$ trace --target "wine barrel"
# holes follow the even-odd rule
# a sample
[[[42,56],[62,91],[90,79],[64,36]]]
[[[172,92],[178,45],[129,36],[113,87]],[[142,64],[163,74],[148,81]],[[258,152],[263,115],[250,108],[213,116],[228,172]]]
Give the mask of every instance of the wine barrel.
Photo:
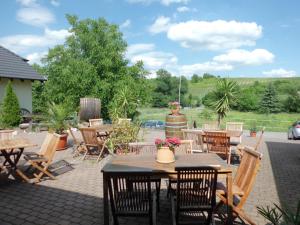
[[[168,114],[166,117],[165,132],[166,138],[175,137],[182,139],[183,139],[183,134],[181,130],[183,129],[187,129],[187,120],[185,115],[184,114],[180,114],[176,115]]]
[[[81,98],[80,101],[80,113],[79,111],[80,120],[87,121],[89,121],[89,119],[95,119],[100,118],[101,108],[101,104],[100,99],[96,98]]]

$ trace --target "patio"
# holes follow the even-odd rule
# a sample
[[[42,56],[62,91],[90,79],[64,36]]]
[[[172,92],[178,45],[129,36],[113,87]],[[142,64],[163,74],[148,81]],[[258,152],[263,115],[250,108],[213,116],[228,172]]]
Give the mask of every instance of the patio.
[[[98,163],[94,160],[88,160],[82,161],[80,157],[72,158],[72,148],[56,153],[54,162],[59,162],[66,165],[58,172],[57,180],[46,180],[36,185],[14,182],[8,183],[2,183],[0,187],[0,224],[68,224],[102,224],[103,209],[102,204],[103,193],[102,188],[102,175],[100,171],[107,161],[108,157]],[[271,205],[273,202],[294,207],[300,196],[299,190],[300,180],[294,179],[300,174],[299,157],[299,151],[300,141],[290,141],[286,140],[286,134],[282,133],[266,133],[265,137],[260,149],[263,154],[261,168],[258,174],[253,191],[247,201],[245,209],[248,215],[259,224],[266,224],[265,220],[256,213],[256,205],[262,206]],[[157,224],[171,224],[169,203],[166,197],[165,187],[165,183],[162,181],[161,210],[157,217]],[[46,134],[46,132],[36,134],[24,133],[19,133],[18,136],[28,138],[40,146]],[[147,218],[128,218],[120,220],[121,224],[146,224]],[[145,140],[152,141],[157,137],[163,137],[165,132],[150,130],[145,136]],[[248,133],[246,131],[242,143],[253,145],[257,139],[248,137]],[[72,145],[71,137],[68,144]],[[32,150],[27,148],[25,151]]]

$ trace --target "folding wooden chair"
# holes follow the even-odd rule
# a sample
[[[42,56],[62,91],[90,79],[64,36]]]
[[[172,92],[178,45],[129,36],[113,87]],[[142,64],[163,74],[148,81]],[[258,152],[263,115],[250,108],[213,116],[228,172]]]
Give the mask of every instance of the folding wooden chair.
[[[226,125],[226,130],[235,131],[243,131],[243,123],[241,122],[227,122]],[[230,139],[231,145],[237,145],[242,143],[242,135],[239,137],[231,137],[231,141]]]
[[[55,179],[55,178],[48,170],[48,168],[53,160],[55,153],[59,143],[60,137],[59,135],[54,133],[55,134],[48,133],[43,143],[39,152],[38,153],[28,152],[24,152],[24,159],[30,164],[30,168],[32,167],[38,170],[39,171],[38,175],[37,173],[32,174],[36,177],[35,183],[40,182],[41,179],[43,175],[46,175],[53,179]]]
[[[103,119],[99,118],[100,119],[89,119],[89,126],[91,127],[95,126],[99,126],[103,125]]]
[[[245,146],[243,150],[243,156],[240,164],[238,168],[235,176],[233,182],[232,191],[233,189],[233,210],[235,218],[239,217],[244,220],[246,220],[250,225],[256,225],[246,214],[243,209],[244,204],[245,204],[248,197],[252,190],[258,170],[259,170],[262,154],[258,152],[250,148],[252,147]],[[220,202],[218,203],[217,208],[227,203],[227,199],[226,186],[222,183],[218,183],[217,188],[217,195],[220,199]]]
[[[190,129],[182,129],[183,135],[183,139],[186,140],[192,140],[191,153],[202,153],[204,150],[204,146],[202,136],[203,132],[202,130]]]
[[[97,162],[98,162],[103,155],[105,148],[107,149],[106,142],[109,140],[107,139],[101,139],[97,137],[97,132],[96,128],[88,127],[90,128],[80,128],[81,133],[83,137],[85,148],[86,146],[86,151],[83,157],[83,161],[85,159],[88,154],[93,155],[98,155]]]
[[[87,151],[83,140],[79,140],[75,135],[73,131],[73,128],[71,127],[68,129],[68,133],[72,136],[73,140],[73,157],[75,157],[81,155],[81,154],[86,152]]]
[[[230,164],[231,154],[230,141],[230,137],[226,135],[228,134],[226,132],[218,131],[205,131],[204,134],[205,141],[207,145],[207,148],[208,152],[212,152],[222,156],[222,157],[226,159],[228,164]]]
[[[261,133],[254,147],[250,146],[247,146],[248,149],[251,149],[255,151],[258,151],[263,139],[264,133],[265,128],[263,127],[261,131]],[[239,154],[241,158],[242,156],[242,151],[245,147],[245,145],[241,144],[240,143],[237,147],[238,154]]]
[[[199,214],[203,216],[205,220],[205,224],[209,225],[213,221],[214,217],[214,212],[216,204],[216,196],[217,172],[220,167],[210,167],[205,166],[201,167],[196,167],[174,168],[177,172],[177,187],[176,192],[171,192],[171,199],[172,217],[173,225],[179,224],[180,220],[181,214],[193,216],[193,222],[199,224],[198,218],[194,218],[194,214]],[[207,215],[204,214],[206,211]]]
[[[152,193],[151,184],[151,174],[147,173],[139,172],[132,172],[128,173],[118,171],[120,172],[110,173],[108,175],[108,186],[112,213],[114,225],[119,225],[118,217],[149,217],[149,225],[156,225],[156,205],[155,194]]]

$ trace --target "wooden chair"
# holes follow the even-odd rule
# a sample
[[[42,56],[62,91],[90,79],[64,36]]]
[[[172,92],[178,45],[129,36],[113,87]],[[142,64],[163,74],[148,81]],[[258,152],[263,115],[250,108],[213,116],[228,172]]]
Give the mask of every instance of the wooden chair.
[[[261,144],[263,139],[264,133],[265,128],[263,127],[261,131],[261,133],[254,147],[248,146],[246,147],[249,149],[251,149],[255,151],[259,151],[258,150]],[[245,147],[245,145],[239,144],[237,147],[237,151],[241,158],[243,152],[242,152]]]
[[[235,218],[239,217],[244,220],[246,220],[249,224],[254,225],[256,224],[244,213],[243,207],[245,203],[248,197],[252,190],[257,173],[259,169],[262,156],[262,154],[258,152],[250,148],[252,147],[245,146],[243,150],[243,156],[240,164],[238,168],[235,176],[233,182],[232,191],[233,189],[233,210]],[[226,186],[222,183],[218,183],[217,188],[217,195],[220,199],[217,208],[224,204],[226,204],[227,200]]]
[[[118,217],[149,217],[149,225],[156,225],[156,205],[155,194],[152,194],[151,185],[151,180],[150,173],[144,173],[134,172],[130,173],[122,172],[117,172],[113,173],[108,173],[108,187],[110,199],[112,213],[114,225],[119,225]]]
[[[71,127],[68,129],[68,133],[72,136],[73,140],[73,157],[76,157],[87,151],[86,146],[85,147],[84,142],[83,140],[79,140],[75,135],[73,129],[75,129]]]
[[[235,131],[243,131],[243,123],[241,122],[227,122],[226,125],[226,130]],[[232,144],[230,145],[237,145],[242,143],[242,135],[239,137],[231,137],[230,143]]]
[[[89,119],[89,126],[91,127],[95,126],[99,126],[103,125],[103,119],[99,119],[101,118],[97,119]]]
[[[48,133],[42,144],[39,152],[38,153],[30,152],[24,152],[24,159],[30,164],[29,168],[34,168],[38,170],[39,172],[38,174],[34,173],[36,183],[40,181],[43,175],[46,175],[53,179],[55,179],[55,178],[48,170],[48,168],[53,160],[55,153],[59,143],[60,137],[58,134],[53,133]]]
[[[227,136],[226,132],[218,131],[212,132],[214,131],[205,131],[204,134],[204,138],[207,145],[207,148],[208,152],[212,152],[222,156],[222,157],[226,159],[228,164],[230,164],[231,153],[230,142],[230,138],[231,137]]]
[[[14,130],[0,130],[0,140],[6,140],[11,139],[13,138],[13,134]]]
[[[213,219],[214,210],[216,205],[216,196],[217,174],[219,167],[204,167],[200,167],[174,168],[177,172],[177,187],[176,192],[172,192],[171,197],[172,215],[173,225],[179,224],[180,220],[180,214],[183,213],[187,214],[190,213],[201,213],[203,216],[206,211],[207,215],[205,219],[205,224],[209,225]],[[199,220],[194,218],[193,221],[199,224]]]
[[[184,140],[192,140],[192,144],[191,153],[200,153],[204,151],[204,146],[202,138],[202,134],[203,132],[202,130],[190,129],[184,129],[182,130],[183,134]]]
[[[154,142],[131,142],[133,143],[129,143],[129,149],[130,153],[132,153],[142,155],[155,155],[157,152],[157,148]],[[160,207],[159,201],[160,199],[161,179],[160,177],[151,177],[151,184],[154,184],[156,192],[156,200],[157,208],[159,211]]]
[[[217,122],[206,122],[208,123],[203,123],[202,125],[202,129],[206,131],[215,130],[219,130],[219,127]]]
[[[83,138],[85,147],[86,147],[86,151],[83,157],[83,161],[85,159],[88,154],[93,155],[98,155],[97,162],[98,162],[103,155],[105,148],[107,149],[106,143],[108,139],[104,140],[97,137],[97,132],[96,128],[88,127],[90,128],[80,128],[81,133]]]

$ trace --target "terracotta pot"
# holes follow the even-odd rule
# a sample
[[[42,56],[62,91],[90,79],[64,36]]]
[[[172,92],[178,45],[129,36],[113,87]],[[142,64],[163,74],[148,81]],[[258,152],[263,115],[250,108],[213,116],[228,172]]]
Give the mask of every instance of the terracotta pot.
[[[256,137],[256,131],[250,131],[250,137]]]
[[[68,133],[64,133],[66,134],[61,134],[60,136],[60,140],[58,146],[56,150],[59,151],[67,149],[68,145],[67,147],[67,143]]]
[[[169,147],[162,147],[158,149],[157,154],[156,161],[160,163],[171,163],[175,161],[175,156],[173,151],[171,151]]]

